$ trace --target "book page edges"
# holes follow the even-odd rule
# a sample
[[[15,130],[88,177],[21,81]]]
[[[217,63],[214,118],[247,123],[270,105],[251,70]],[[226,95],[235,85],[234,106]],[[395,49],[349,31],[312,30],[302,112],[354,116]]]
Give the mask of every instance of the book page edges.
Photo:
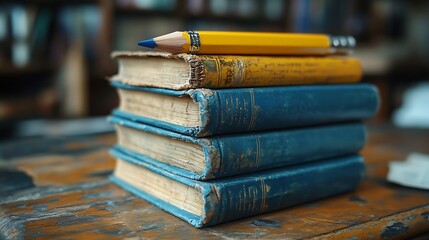
[[[149,194],[131,185],[120,179],[114,175],[111,175],[110,178],[112,181],[129,192],[136,195],[141,198],[156,206],[157,207],[174,215],[188,223],[197,228],[201,228],[203,225],[204,219],[200,216],[195,215],[179,208],[175,206]]]
[[[202,206],[202,215],[200,216],[189,212],[163,200],[158,197],[154,196],[143,191],[121,179],[120,179],[114,174],[109,178],[128,191],[148,201],[158,207],[173,214],[194,226],[198,228],[202,227],[208,222],[212,221],[212,217],[216,212],[217,207],[220,203],[220,193],[213,192],[213,184],[189,179],[169,172],[158,167],[145,162],[139,161],[132,157],[113,149],[110,152],[113,156],[123,161],[136,165],[136,167],[141,167],[164,178],[170,179],[176,182],[193,188],[197,192],[201,194]]]

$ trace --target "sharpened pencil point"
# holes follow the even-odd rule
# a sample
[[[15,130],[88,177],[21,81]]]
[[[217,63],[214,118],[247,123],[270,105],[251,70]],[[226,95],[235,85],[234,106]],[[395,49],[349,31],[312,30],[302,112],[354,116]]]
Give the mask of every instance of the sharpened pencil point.
[[[141,46],[150,48],[154,48],[158,45],[156,43],[153,39],[150,39],[146,40],[138,42],[138,45]]]

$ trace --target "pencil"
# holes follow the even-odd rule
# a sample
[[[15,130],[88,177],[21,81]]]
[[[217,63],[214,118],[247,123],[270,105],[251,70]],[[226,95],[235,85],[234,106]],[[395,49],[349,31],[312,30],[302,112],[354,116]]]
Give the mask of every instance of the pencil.
[[[173,53],[212,54],[257,55],[326,55],[331,54],[346,53],[348,49],[355,47],[355,39],[350,36],[331,36],[324,34],[307,34],[285,33],[242,32],[195,31],[185,31],[183,32],[178,31],[142,41],[137,45]]]

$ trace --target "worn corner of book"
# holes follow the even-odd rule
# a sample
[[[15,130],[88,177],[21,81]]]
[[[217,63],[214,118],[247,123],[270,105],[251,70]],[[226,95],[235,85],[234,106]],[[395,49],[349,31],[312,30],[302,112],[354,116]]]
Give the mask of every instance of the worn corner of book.
[[[173,55],[177,57],[177,58],[181,58],[185,60],[186,62],[193,61],[201,61],[201,59],[198,55],[186,53],[181,53]]]
[[[209,172],[210,177],[214,176],[217,173],[219,173],[222,163],[221,162],[220,150],[213,144],[212,143],[213,140],[203,139],[210,143],[204,144],[205,145],[207,149],[207,161]]]
[[[204,63],[202,59],[195,55],[185,54],[180,54],[175,56],[182,59],[189,65],[189,69],[190,75],[188,84],[190,89],[191,88],[199,88],[204,87],[204,81],[206,77]]]
[[[215,94],[212,90],[208,89],[201,88],[197,89],[191,89],[186,91],[185,94],[186,94],[191,97],[193,101],[199,104],[199,111],[201,118],[201,124],[198,128],[198,137],[204,136],[208,136],[206,134],[207,128],[211,121],[211,115],[212,111],[210,106],[214,103],[216,103],[216,99],[212,96]]]
[[[210,89],[203,88],[199,88],[197,89],[190,89],[186,91],[187,94],[193,98],[195,98],[197,94],[199,98],[201,96],[205,102],[207,97],[210,97],[214,95],[214,91]],[[202,97],[203,96],[205,97]]]
[[[204,196],[204,212],[202,218],[202,224],[203,226],[209,224],[216,215],[220,214],[219,209],[215,206],[219,206],[221,202],[221,191],[220,187],[213,184]]]

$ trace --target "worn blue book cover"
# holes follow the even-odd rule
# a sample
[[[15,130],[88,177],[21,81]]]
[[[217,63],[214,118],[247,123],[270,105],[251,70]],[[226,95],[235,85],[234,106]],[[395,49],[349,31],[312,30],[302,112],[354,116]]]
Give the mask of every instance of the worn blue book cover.
[[[117,88],[120,96],[120,105],[118,109],[114,110],[114,114],[122,116],[130,119],[184,134],[198,137],[229,133],[246,132],[273,129],[278,129],[363,119],[370,118],[377,112],[379,103],[378,91],[373,85],[365,84],[314,85],[224,89],[213,90],[209,89],[195,89],[182,91],[154,88],[130,86],[119,82],[112,81],[112,85]]]
[[[111,179],[122,187],[164,210],[180,218],[198,228],[217,224],[279,209],[350,191],[356,188],[364,175],[364,165],[362,157],[358,156],[339,157],[328,160],[304,164],[233,177],[206,181],[196,181],[176,175],[116,151],[117,163],[114,174]]]
[[[132,121],[114,115],[109,117],[110,122],[114,123],[117,130],[118,144],[111,150],[122,152],[132,156],[136,159],[156,166],[165,170],[184,177],[201,180],[225,177],[290,165],[297,164],[356,153],[364,146],[366,138],[364,125],[357,122],[268,131],[248,133],[221,135],[201,138],[192,137],[152,126]]]

